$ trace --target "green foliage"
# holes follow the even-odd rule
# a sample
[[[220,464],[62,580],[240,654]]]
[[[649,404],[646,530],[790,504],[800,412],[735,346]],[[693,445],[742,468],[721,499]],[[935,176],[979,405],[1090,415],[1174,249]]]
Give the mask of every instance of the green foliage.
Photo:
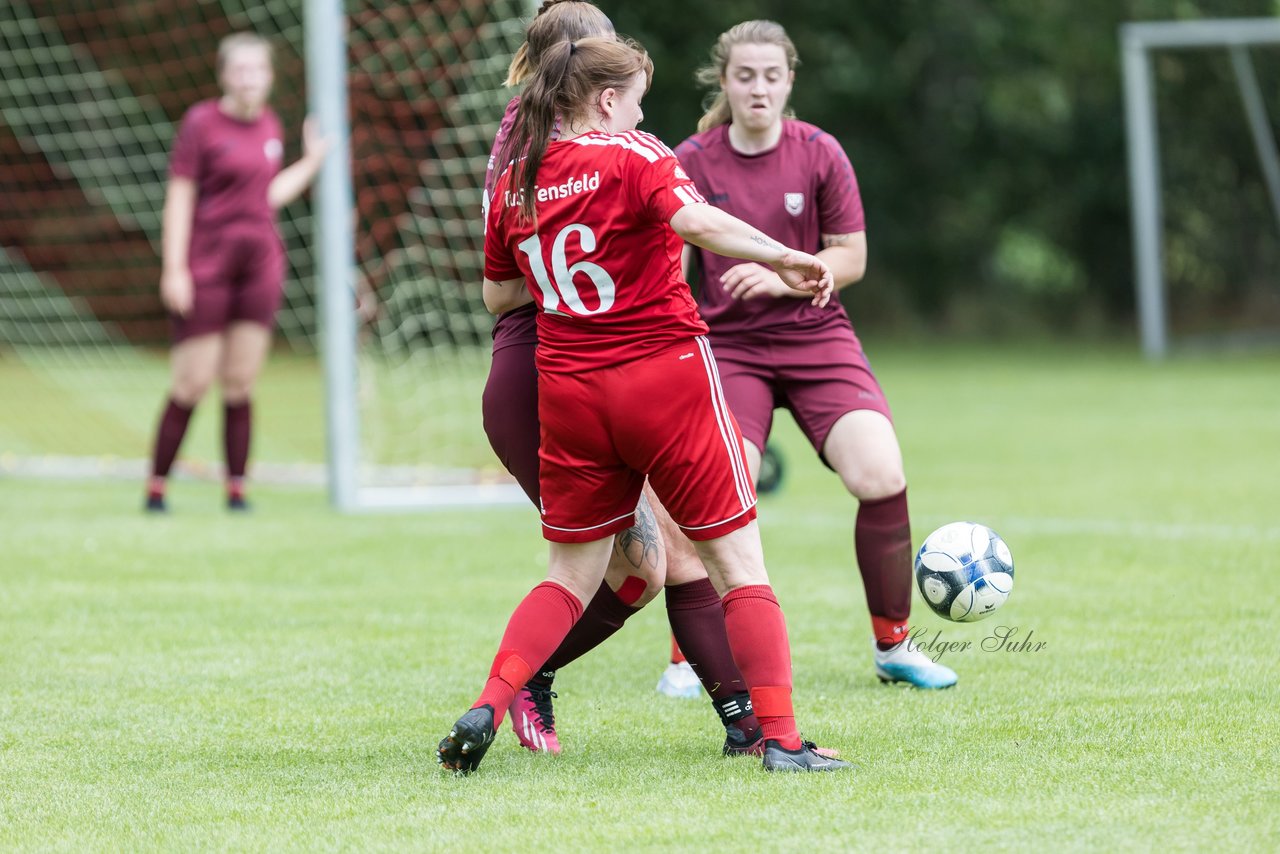
[[[698,4],[676,0],[624,3],[601,0],[620,30],[638,37],[654,55],[658,74],[645,106],[647,128],[674,143],[691,133],[700,112],[691,77],[720,31],[747,17],[772,17],[787,26],[803,60],[792,99],[799,117],[822,126],[842,141],[858,173],[867,212],[871,259],[868,282],[847,296],[862,316],[880,320],[877,301],[859,294],[866,289],[906,290],[913,312],[944,325],[974,303],[1041,315],[1052,328],[1071,330],[1097,311],[1126,326],[1132,314],[1133,282],[1118,28],[1124,21],[1269,16],[1277,12],[1274,0],[995,0],[947,3],[910,0],[850,5],[832,0]],[[1157,73],[1166,191],[1168,268],[1176,322],[1187,326],[1208,311],[1250,322],[1280,321],[1280,294],[1273,272],[1280,264],[1280,243],[1225,52],[1162,52]],[[1273,116],[1279,114],[1280,56],[1271,48],[1252,51]]]
[[[839,748],[860,767],[853,775],[812,779],[772,778],[751,761],[720,758],[718,724],[707,703],[662,699],[653,690],[669,648],[661,602],[643,610],[616,638],[559,674],[561,757],[529,756],[505,730],[475,777],[455,780],[435,767],[433,745],[480,689],[509,611],[546,569],[533,509],[336,517],[318,492],[259,487],[252,517],[227,517],[216,485],[177,481],[168,518],[142,516],[140,483],[0,481],[0,850],[435,850],[532,851],[693,850],[921,850],[980,840],[983,850],[1275,850],[1280,842],[1280,699],[1275,681],[1280,485],[1273,462],[1280,435],[1276,358],[1179,361],[1156,369],[1129,355],[1077,349],[978,351],[948,347],[868,347],[895,410],[908,467],[916,542],[940,523],[971,517],[990,524],[1009,541],[1018,565],[1014,597],[993,621],[967,626],[941,622],[917,603],[916,625],[975,646],[944,657],[962,677],[956,689],[931,695],[878,685],[871,672],[868,621],[851,549],[854,505],[786,418],[776,431],[788,464],[787,486],[760,508],[766,555],[792,635],[797,707],[806,734]],[[983,651],[978,645],[999,624],[1048,644],[1040,652]]]

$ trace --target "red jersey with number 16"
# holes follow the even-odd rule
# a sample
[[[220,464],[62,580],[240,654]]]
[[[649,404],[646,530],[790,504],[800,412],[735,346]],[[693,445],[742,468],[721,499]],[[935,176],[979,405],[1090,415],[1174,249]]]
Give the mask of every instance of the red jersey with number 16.
[[[510,170],[497,179],[490,204],[485,240],[484,278],[495,282],[524,278],[539,307],[537,364],[540,371],[573,373],[613,366],[640,358],[707,332],[681,273],[681,241],[668,222],[683,205],[705,203],[669,148],[651,134],[632,131],[618,134],[597,132],[550,143],[538,174],[535,193],[537,224],[519,217],[519,191],[510,188]]]

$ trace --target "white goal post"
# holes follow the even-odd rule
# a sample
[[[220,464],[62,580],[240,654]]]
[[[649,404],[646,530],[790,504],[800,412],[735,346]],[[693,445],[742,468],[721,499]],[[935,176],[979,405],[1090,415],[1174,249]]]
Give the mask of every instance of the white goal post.
[[[317,286],[320,295],[319,338],[325,381],[326,454],[330,502],[340,512],[527,504],[527,497],[515,483],[458,483],[383,485],[361,483],[360,393],[357,376],[358,354],[356,307],[357,266],[355,241],[351,226],[355,216],[351,173],[347,65],[347,19],[344,0],[306,0],[305,13],[306,66],[311,112],[333,144],[317,182],[314,234]],[[533,17],[542,0],[521,0],[511,5]]]
[[[1280,225],[1280,158],[1248,47],[1256,44],[1280,44],[1280,18],[1235,19],[1131,23],[1120,26],[1137,300],[1142,349],[1149,358],[1162,359],[1170,348],[1163,262],[1163,223],[1155,84],[1152,68],[1152,51],[1167,49],[1228,49],[1253,141],[1262,168],[1273,209]]]

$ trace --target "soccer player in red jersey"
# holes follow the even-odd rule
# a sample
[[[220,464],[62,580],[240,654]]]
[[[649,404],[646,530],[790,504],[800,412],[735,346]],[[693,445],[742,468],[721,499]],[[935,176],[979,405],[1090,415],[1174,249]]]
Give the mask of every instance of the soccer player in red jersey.
[[[269,348],[275,315],[283,295],[285,253],[276,226],[276,210],[296,199],[315,178],[328,145],[309,124],[304,125],[304,157],[282,170],[283,147],[281,122],[267,104],[273,80],[271,43],[254,33],[235,33],[221,40],[216,63],[223,96],[195,104],[187,111],[173,145],[163,218],[161,298],[172,319],[171,386],[156,434],[146,505],[149,511],[164,512],[166,481],[195,407],[216,377],[222,390],[228,508],[245,510],[244,483],[251,436],[251,392]]]
[[[648,489],[636,509],[637,524],[617,535],[605,578],[566,638],[515,696],[509,710],[510,722],[521,745],[532,751],[561,752],[555,724],[552,687],[556,672],[608,638],[664,588],[672,631],[688,649],[697,675],[692,687],[700,693],[704,686],[725,729],[725,754],[762,752],[763,742],[744,681],[729,649],[719,597],[700,561]],[[493,330],[493,358],[483,397],[483,425],[497,456],[538,507],[540,500],[538,477],[539,420],[535,352],[537,341],[537,306],[531,302],[500,315]],[[527,30],[526,39],[511,63],[507,85],[520,85],[535,72],[545,51],[560,41],[591,36],[614,36],[612,24],[599,7],[581,0],[550,0],[544,3]],[[485,175],[485,212],[500,170],[495,169],[501,149],[514,124],[519,98],[512,98],[500,126]],[[681,541],[679,549],[669,549],[666,544],[677,537]]]
[[[437,747],[440,763],[463,774],[477,768],[511,699],[571,629],[603,577],[615,535],[633,525],[646,474],[657,496],[697,549],[723,599],[726,629],[765,737],[765,769],[811,771],[848,767],[801,742],[792,709],[790,652],[782,613],[768,583],[739,431],[723,400],[711,348],[680,268],[681,240],[768,264],[817,303],[826,303],[832,287],[830,272],[816,257],[785,248],[758,231],[703,202],[670,151],[657,138],[633,130],[642,117],[640,102],[653,70],[646,54],[632,45],[599,37],[559,43],[547,51],[523,95],[514,128],[496,162],[512,164],[495,185],[486,228],[485,299],[490,311],[508,310],[532,298],[539,306],[537,365],[540,422],[540,494],[544,535],[551,543],[548,578],[523,599],[510,619],[483,692]],[[559,139],[548,141],[558,119]]]
[[[824,462],[835,471],[859,504],[854,530],[855,551],[872,620],[875,671],[883,681],[906,682],[921,688],[946,688],[957,682],[955,672],[931,660],[909,642],[908,627],[912,582],[912,547],[902,458],[887,403],[840,301],[818,306],[799,298],[775,272],[744,256],[727,258],[690,245],[685,258],[701,270],[700,310],[711,331],[726,399],[742,427],[752,476],[758,473],[775,406],[787,407]],[[680,162],[709,202],[788,244],[813,251],[831,267],[837,290],[863,278],[867,249],[863,211],[854,171],[837,140],[817,127],[786,116],[798,56],[783,27],[771,21],[747,21],[723,33],[712,50],[712,64],[699,72],[699,81],[719,89],[696,134],[676,148]]]

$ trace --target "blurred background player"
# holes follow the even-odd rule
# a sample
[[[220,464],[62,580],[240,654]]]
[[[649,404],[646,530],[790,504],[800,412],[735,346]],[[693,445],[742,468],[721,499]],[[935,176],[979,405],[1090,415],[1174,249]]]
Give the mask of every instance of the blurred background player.
[[[252,389],[269,349],[276,314],[283,296],[285,255],[276,224],[276,211],[296,199],[314,179],[328,146],[308,121],[303,128],[303,157],[282,171],[284,149],[281,122],[267,104],[273,81],[272,50],[268,40],[248,32],[224,37],[217,51],[217,74],[223,96],[195,104],[186,113],[172,147],[163,219],[161,297],[172,319],[171,384],[156,434],[146,505],[148,511],[164,512],[166,482],[193,411],[215,379],[219,381],[224,407],[223,429],[228,508],[245,510],[244,481],[250,445]]]
[[[558,43],[545,52],[521,99],[515,124],[496,162],[512,164],[494,186],[485,239],[485,303],[493,311],[510,310],[535,298],[539,305],[537,363],[541,447],[540,491],[544,537],[551,542],[548,578],[524,598],[511,617],[482,694],[438,745],[440,764],[464,774],[478,766],[515,694],[564,639],[603,578],[616,535],[632,526],[647,474],[654,491],[686,534],[698,541],[699,553],[722,595],[726,629],[766,740],[762,764],[769,770],[822,771],[848,767],[802,744],[792,711],[790,654],[783,615],[768,583],[755,518],[755,497],[736,424],[723,402],[705,330],[679,268],[681,239],[772,265],[818,303],[827,301],[831,290],[831,272],[815,257],[786,249],[756,230],[704,203],[670,151],[653,136],[632,131],[642,117],[640,102],[653,73],[646,53],[613,39],[597,37]]]
[[[822,459],[860,503],[854,527],[855,551],[872,620],[875,672],[883,681],[906,682],[921,688],[946,688],[956,683],[956,673],[930,659],[907,641],[912,583],[912,546],[902,457],[886,401],[839,299],[819,307],[797,296],[769,267],[687,246],[685,259],[701,269],[700,310],[711,331],[726,398],[742,429],[753,479],[758,473],[775,406],[787,408]],[[793,44],[780,24],[757,20],[738,24],[720,36],[698,80],[716,91],[696,134],[677,147],[678,158],[706,199],[788,245],[814,251],[831,267],[837,290],[863,278],[867,254],[863,209],[853,168],[837,141],[819,128],[786,116],[798,58]]]
[[[732,656],[725,631],[720,599],[692,547],[685,543],[676,560],[670,561],[657,523],[667,515],[643,496],[636,510],[636,524],[617,535],[606,576],[562,644],[516,694],[509,711],[512,728],[521,744],[532,751],[561,752],[555,723],[552,686],[556,671],[607,639],[666,586],[667,611],[672,630],[688,648],[697,671],[686,661],[676,675],[677,681],[663,680],[669,694],[699,697],[705,688],[725,728],[725,753],[759,752],[764,748],[746,686]],[[536,507],[540,505],[538,392],[535,352],[538,341],[536,305],[531,302],[499,315],[493,331],[493,357],[483,397],[483,423],[491,445],[503,465],[514,475]],[[591,36],[614,37],[611,20],[592,3],[575,0],[553,0],[542,4],[510,66],[507,86],[522,85],[537,69],[545,52],[559,42]],[[515,120],[519,98],[510,100],[489,159],[484,197],[486,213],[499,169],[501,151]],[[684,540],[684,535],[670,525],[666,538]]]

